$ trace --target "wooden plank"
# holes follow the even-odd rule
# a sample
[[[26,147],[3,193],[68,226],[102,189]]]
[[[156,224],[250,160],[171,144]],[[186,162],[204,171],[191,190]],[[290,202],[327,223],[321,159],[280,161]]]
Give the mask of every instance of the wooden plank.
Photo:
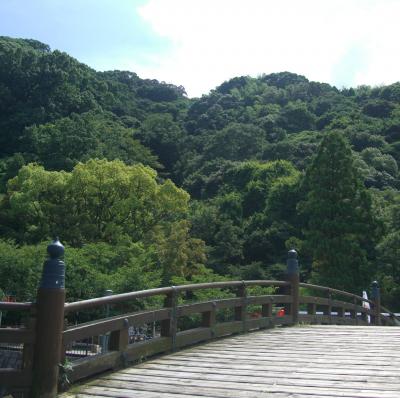
[[[344,384],[342,380],[324,380],[302,379],[278,378],[262,377],[264,378],[250,376],[242,377],[235,375],[217,375],[206,371],[199,375],[199,373],[181,372],[156,372],[144,371],[146,372],[126,373],[119,372],[102,378],[106,380],[126,381],[132,383],[141,382],[164,384],[164,383],[178,385],[199,385],[234,389],[238,390],[245,389],[260,391],[272,385],[278,385],[286,387],[296,386],[301,387],[322,388],[326,387],[347,390],[361,390],[365,389],[378,391],[382,391],[382,383],[378,383],[351,381],[347,380]],[[400,391],[400,385],[397,383],[393,384],[387,383],[385,386],[385,391]]]
[[[256,305],[267,304],[280,304],[291,303],[293,298],[289,295],[261,295],[259,296],[248,296],[247,298],[248,304]]]
[[[69,376],[70,381],[73,383],[84,378],[109,370],[114,368],[120,364],[120,353],[115,351],[107,353],[95,357],[79,360],[72,363],[72,370]]]
[[[106,375],[81,388],[82,398],[97,396],[149,398],[154,397],[169,398],[175,397],[254,398],[262,397],[281,398],[331,398],[335,397],[358,398],[398,398],[400,394],[400,335],[397,329],[371,326],[310,326],[294,328],[279,328],[242,334],[243,320],[218,324],[214,328],[224,334],[240,333],[228,338],[213,341],[143,363],[136,367],[122,370],[116,373]],[[177,333],[177,345],[183,346],[212,338],[211,327],[202,327]],[[246,319],[246,328],[266,326],[264,322],[285,322],[290,316]],[[149,342],[130,345],[128,360],[138,358],[138,347],[149,347]],[[157,348],[167,350],[171,343],[171,338],[164,338],[165,345]],[[325,315],[325,320],[331,316]]]
[[[33,343],[35,339],[35,335],[34,331],[30,329],[20,328],[0,328],[0,343]]]
[[[93,336],[105,334],[111,331],[122,330],[125,326],[125,320],[128,320],[129,326],[140,326],[144,324],[162,320],[169,319],[171,310],[166,308],[153,311],[149,311],[131,314],[126,314],[122,316],[115,317],[82,324],[68,328],[67,330],[63,332],[63,341],[65,345],[73,341],[81,340]]]
[[[32,381],[32,374],[30,370],[19,370],[3,368],[4,369],[0,369],[0,387],[5,387],[12,388],[16,387],[20,388],[29,387]]]
[[[247,329],[248,330],[256,329],[261,328],[265,329],[268,328],[273,328],[275,325],[274,318],[272,317],[261,317],[263,318],[253,319],[247,319],[246,323]]]
[[[215,375],[237,375],[241,377],[277,378],[305,379],[318,380],[356,381],[366,383],[370,381],[395,384],[399,384],[400,389],[400,381],[398,377],[398,371],[391,375],[386,375],[376,376],[376,371],[363,371],[362,374],[357,373],[357,370],[340,372],[340,369],[332,372],[328,369],[312,368],[302,368],[298,369],[281,367],[259,368],[247,369],[224,367],[213,367],[211,372]],[[201,364],[189,366],[176,364],[171,365],[160,362],[148,362],[139,367],[126,369],[121,371],[123,373],[136,373],[142,371],[147,372],[147,371],[159,373],[165,371],[171,372],[174,374],[181,372],[187,372],[205,374],[204,368]]]
[[[241,321],[231,321],[233,322],[229,322],[217,323],[215,326],[215,335],[219,337],[219,336],[223,336],[241,332],[243,326]]]
[[[268,363],[262,365],[262,370],[286,372],[290,374],[293,372],[302,372],[303,369],[306,369],[306,373],[311,372],[324,374],[326,373],[330,374],[363,375],[372,376],[378,374],[383,374],[381,368],[376,366],[371,367],[367,367],[360,369],[360,365],[349,365],[343,366],[338,369],[332,366],[328,368],[322,364],[309,364],[307,367],[305,366],[300,367],[296,364],[291,364],[290,362],[282,360],[282,362]],[[163,359],[152,361],[152,364],[159,365],[164,365],[174,367],[194,367],[220,369],[228,369],[242,371],[250,371],[254,372],[260,369],[260,364],[249,363],[248,361],[244,362],[235,362],[229,361],[221,362],[213,361],[187,360],[181,359],[177,360]],[[393,369],[383,371],[385,376],[396,377],[400,377],[397,368],[391,368]]]
[[[130,389],[112,388],[93,387],[85,389],[85,393],[71,394],[64,394],[59,397],[62,398],[85,398],[102,397],[135,398],[193,398],[193,395],[181,394],[171,394],[167,392],[136,391],[128,390]]]
[[[229,299],[224,299],[216,300],[216,309],[223,309],[235,307],[237,305],[241,304],[242,300],[241,298],[227,298]]]
[[[322,356],[317,357],[314,355],[295,356],[290,358],[291,362],[304,365],[304,364],[317,363],[326,364],[328,358],[331,364],[343,364],[341,365],[352,364],[361,366],[369,363],[368,360],[364,358],[349,356],[336,359],[332,357],[326,358]],[[186,353],[182,352],[172,356],[175,358],[191,358],[202,359],[212,361],[215,359],[219,361],[224,360],[229,361],[234,360],[237,362],[251,360],[256,356],[253,354],[220,353],[210,353],[196,352]],[[260,356],[256,359],[261,365],[265,362],[285,362],[285,353],[282,355],[277,357],[267,356]],[[387,361],[371,358],[371,361],[374,365],[386,367],[395,364],[400,365],[400,359],[392,360],[392,364],[388,364]]]
[[[210,328],[202,327],[192,329],[185,331],[177,333],[176,340],[176,347],[179,348],[185,347],[197,343],[211,339],[213,336],[212,332]]]
[[[167,352],[171,350],[172,346],[171,338],[167,337],[158,337],[150,340],[132,344],[128,346],[127,350],[125,352],[126,360],[131,361],[141,361],[151,357],[158,354]]]
[[[185,316],[197,313],[208,312],[206,311],[211,311],[215,305],[215,302],[211,301],[207,301],[209,302],[203,302],[199,303],[189,304],[177,307],[177,315],[178,317]]]
[[[223,397],[221,398],[229,397],[226,392],[217,391],[210,395],[203,389],[193,393],[194,394],[187,394],[187,391],[183,392],[170,393],[165,391],[157,391],[157,392],[142,390],[137,390],[133,391],[129,388],[123,388],[119,386],[118,388],[108,387],[99,387],[93,386],[85,389],[85,393],[81,394],[66,395],[66,397],[83,398],[104,397],[127,398],[184,398],[207,397],[216,398]],[[274,398],[310,398],[309,395],[300,395],[296,394],[295,396],[287,394],[282,394],[274,394]],[[251,395],[252,397],[257,398],[261,397],[266,398],[265,394],[261,395]],[[251,396],[239,394],[237,397],[249,398]],[[323,397],[314,395],[311,398],[321,398]],[[237,398],[232,396],[229,398]],[[350,397],[342,397],[345,398],[352,398]]]
[[[149,382],[115,380],[108,378],[96,380],[95,385],[106,388],[111,387],[128,389],[132,390],[175,393],[179,394],[183,388],[185,392],[194,394],[221,397],[261,397],[265,398],[266,393],[310,393],[317,393],[321,394],[326,393],[326,389],[306,386],[269,385],[263,384],[262,386],[246,383],[246,386],[239,386],[231,382],[227,383],[219,383],[202,380],[198,381],[193,381],[174,379],[160,379],[152,378]],[[330,388],[329,392],[331,397],[342,397],[346,395],[357,398],[377,398],[377,394],[382,398],[398,398],[399,391],[382,391],[371,390],[367,388],[360,389],[340,388]]]

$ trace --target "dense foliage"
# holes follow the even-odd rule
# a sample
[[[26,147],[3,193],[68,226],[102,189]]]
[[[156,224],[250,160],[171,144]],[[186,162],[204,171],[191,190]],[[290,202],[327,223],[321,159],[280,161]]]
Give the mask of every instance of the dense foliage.
[[[73,299],[99,295],[106,288],[125,291],[191,280],[230,278],[284,278],[286,250],[293,247],[299,251],[303,279],[361,293],[375,277],[381,281],[385,303],[399,309],[400,289],[399,163],[400,159],[400,83],[379,87],[363,86],[340,90],[327,84],[308,81],[305,77],[287,72],[265,75],[255,78],[244,76],[231,79],[200,98],[188,99],[183,87],[140,78],[134,73],[125,71],[97,72],[67,55],[37,41],[0,37],[0,289],[16,293],[20,299],[29,299],[34,294],[45,244],[56,233],[67,244],[68,294]]]

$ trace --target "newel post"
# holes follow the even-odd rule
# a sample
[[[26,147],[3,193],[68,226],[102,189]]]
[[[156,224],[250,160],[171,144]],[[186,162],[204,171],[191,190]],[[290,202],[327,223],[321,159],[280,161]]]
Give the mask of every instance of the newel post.
[[[53,398],[57,396],[57,391],[60,359],[61,361],[62,337],[64,322],[65,286],[65,264],[62,260],[64,253],[64,247],[57,238],[47,247],[49,257],[44,263],[40,286],[38,290],[36,307],[37,311],[36,340],[34,353],[32,397],[37,398]]]
[[[380,326],[381,324],[381,303],[380,292],[379,283],[375,280],[372,284],[371,298],[374,303],[374,321],[375,325]]]
[[[179,294],[175,286],[172,286],[171,292],[166,295],[164,302],[164,308],[170,308],[170,315],[169,319],[164,319],[166,320],[161,321],[161,337],[167,337],[171,339],[171,351],[176,351],[176,340],[178,325],[178,298]]]
[[[290,312],[292,316],[293,323],[296,324],[298,323],[299,306],[299,285],[300,281],[299,274],[299,265],[298,263],[297,252],[293,249],[288,252],[287,265],[287,279],[290,284],[290,294],[292,297],[292,303],[290,306]]]

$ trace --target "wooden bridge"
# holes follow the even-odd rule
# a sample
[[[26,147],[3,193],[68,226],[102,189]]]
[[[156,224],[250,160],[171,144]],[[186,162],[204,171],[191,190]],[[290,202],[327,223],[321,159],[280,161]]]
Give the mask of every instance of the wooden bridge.
[[[196,397],[245,398],[290,398],[342,397],[349,398],[398,398],[400,394],[400,339],[396,328],[340,326],[307,326],[305,327],[278,328],[241,335],[209,343],[151,360],[142,364],[116,372],[107,374],[77,388],[73,392],[65,394],[65,398],[122,397],[148,398],[152,397],[167,398],[192,398]]]
[[[380,327],[396,324],[395,314],[380,306],[379,287],[374,284],[372,300],[331,288],[300,283],[295,251],[289,252],[287,281],[256,280],[208,283],[168,287],[114,295],[65,304],[62,255],[64,250],[58,241],[49,246],[50,259],[46,261],[36,303],[0,303],[0,310],[20,314],[21,327],[0,328],[0,351],[20,353],[19,366],[0,368],[0,394],[12,393],[16,396],[49,398],[57,395],[57,389],[95,376],[100,378],[78,388],[73,386],[68,396],[160,398],[217,397],[369,397],[400,397],[400,339],[397,335],[397,328]],[[116,373],[106,373],[117,369],[123,369]]]

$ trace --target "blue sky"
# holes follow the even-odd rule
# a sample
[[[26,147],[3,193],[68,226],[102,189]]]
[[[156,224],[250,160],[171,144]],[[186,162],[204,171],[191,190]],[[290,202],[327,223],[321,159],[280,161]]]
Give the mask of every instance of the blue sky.
[[[240,75],[257,75],[288,70],[304,75],[310,79],[346,87],[364,84],[375,85],[388,84],[400,80],[400,25],[397,20],[400,13],[400,0],[165,0],[0,0],[0,35],[37,39],[69,54],[98,70],[119,69],[131,70],[144,78],[152,78],[185,86],[189,96],[199,96],[232,77]]]
[[[168,51],[170,41],[154,34],[150,25],[139,16],[137,10],[146,2],[141,0],[5,0],[1,0],[0,5],[0,34],[14,37],[33,38],[49,44],[53,49],[58,49],[66,52],[97,69],[118,69],[120,60],[129,57],[139,64],[146,65],[147,57],[154,53],[164,53]]]

